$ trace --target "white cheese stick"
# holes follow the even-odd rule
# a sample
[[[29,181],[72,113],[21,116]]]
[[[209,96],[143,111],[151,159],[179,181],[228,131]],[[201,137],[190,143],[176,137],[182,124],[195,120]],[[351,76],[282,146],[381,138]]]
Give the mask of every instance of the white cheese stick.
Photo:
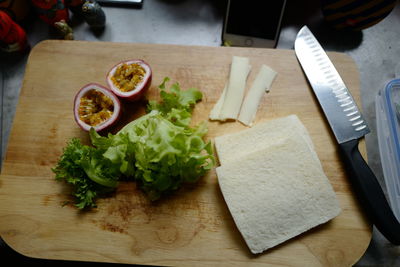
[[[244,101],[241,108],[240,113],[238,120],[247,126],[251,126],[255,118],[257,110],[265,91],[268,92],[277,74],[274,70],[269,67],[265,65],[262,65],[260,70],[251,87],[248,92]]]
[[[227,86],[226,83],[222,93],[220,97],[214,106],[209,115],[209,119],[212,120],[218,120],[220,119],[220,115],[221,109],[225,99],[227,88]]]
[[[220,120],[237,119],[242,103],[245,91],[246,82],[250,69],[249,58],[243,57],[233,56],[230,73],[228,85],[223,103],[220,114]]]

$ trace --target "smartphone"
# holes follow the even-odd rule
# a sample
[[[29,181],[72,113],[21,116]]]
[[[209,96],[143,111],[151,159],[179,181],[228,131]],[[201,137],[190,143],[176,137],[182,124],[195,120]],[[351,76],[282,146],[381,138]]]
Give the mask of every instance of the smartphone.
[[[98,3],[102,5],[106,5],[110,6],[115,5],[127,6],[142,7],[143,1],[144,0],[97,0]]]
[[[224,45],[236,46],[259,47],[275,48],[279,37],[281,23],[285,8],[286,0],[260,1],[229,0],[228,3],[224,23],[222,40]]]

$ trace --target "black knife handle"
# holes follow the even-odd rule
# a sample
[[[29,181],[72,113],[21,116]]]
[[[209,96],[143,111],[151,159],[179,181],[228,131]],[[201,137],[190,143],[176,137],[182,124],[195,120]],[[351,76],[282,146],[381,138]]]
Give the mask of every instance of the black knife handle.
[[[358,149],[358,139],[340,144],[344,160],[349,172],[351,182],[367,214],[370,218],[372,222],[383,235],[393,244],[400,245],[400,224],[393,213],[378,181],[376,177],[367,164],[361,155]]]

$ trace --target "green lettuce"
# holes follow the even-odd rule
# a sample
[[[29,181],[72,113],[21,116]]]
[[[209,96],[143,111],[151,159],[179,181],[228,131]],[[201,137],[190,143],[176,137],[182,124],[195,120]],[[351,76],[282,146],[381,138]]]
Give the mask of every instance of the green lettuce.
[[[178,189],[184,183],[193,183],[206,174],[215,164],[211,142],[205,142],[203,139],[207,132],[207,124],[203,122],[196,126],[191,126],[191,116],[196,103],[202,99],[202,93],[196,89],[181,90],[178,83],[173,84],[168,90],[165,84],[170,80],[166,77],[160,87],[161,102],[149,101],[147,108],[147,114],[129,123],[115,135],[109,134],[105,137],[100,135],[92,128],[89,133],[92,146],[84,146],[75,139],[69,143],[55,170],[57,180],[65,180],[69,183],[74,185],[78,208],[93,207],[95,198],[106,188],[115,188],[119,179],[125,177],[138,183],[151,200],[155,200]],[[86,195],[91,196],[90,201],[79,196]]]
[[[73,186],[73,195],[76,200],[76,206],[80,209],[88,207],[96,207],[95,200],[99,194],[103,194],[112,191],[118,184],[117,178],[119,175],[119,171],[109,160],[102,156],[103,152],[92,147],[81,144],[80,140],[76,138],[72,138],[64,149],[62,155],[57,164],[52,170],[56,174],[55,179],[61,181],[62,179]]]

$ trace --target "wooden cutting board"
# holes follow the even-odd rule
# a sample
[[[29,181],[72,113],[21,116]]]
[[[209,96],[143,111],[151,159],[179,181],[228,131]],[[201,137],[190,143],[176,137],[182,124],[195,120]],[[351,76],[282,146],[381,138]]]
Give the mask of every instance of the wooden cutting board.
[[[5,242],[18,252],[31,257],[54,259],[164,265],[256,265],[262,263],[274,265],[324,266],[344,266],[354,264],[363,254],[371,239],[371,226],[362,213],[346,177],[334,139],[292,50],[286,50],[137,44],[67,41],[45,41],[36,46],[31,52],[28,63],[0,180],[0,233]],[[150,203],[132,181],[121,183],[115,194],[98,200],[98,208],[85,212],[80,212],[71,205],[62,205],[70,199],[70,188],[64,183],[55,181],[52,171],[67,141],[73,136],[88,141],[87,135],[75,123],[72,110],[74,94],[85,84],[93,82],[105,85],[105,77],[108,70],[119,61],[136,58],[145,59],[153,69],[153,79],[148,98],[153,99],[158,97],[158,86],[165,76],[171,77],[171,82],[179,82],[182,88],[197,87],[204,93],[204,99],[195,107],[193,122],[206,120],[211,109],[219,97],[228,75],[232,55],[249,57],[253,70],[248,78],[251,83],[262,64],[267,64],[279,73],[269,94],[265,94],[258,112],[256,122],[297,114],[309,131],[326,173],[336,192],[343,211],[337,218],[258,256],[251,254],[235,225],[221,194],[214,169],[196,185],[184,187],[175,194],[156,203]],[[356,66],[351,58],[341,53],[328,53],[355,98],[359,101],[359,76]],[[226,133],[246,129],[239,122],[209,122],[209,140]],[[133,103],[125,106],[126,115],[121,124],[142,114],[144,103]],[[365,156],[365,144],[360,145]]]

